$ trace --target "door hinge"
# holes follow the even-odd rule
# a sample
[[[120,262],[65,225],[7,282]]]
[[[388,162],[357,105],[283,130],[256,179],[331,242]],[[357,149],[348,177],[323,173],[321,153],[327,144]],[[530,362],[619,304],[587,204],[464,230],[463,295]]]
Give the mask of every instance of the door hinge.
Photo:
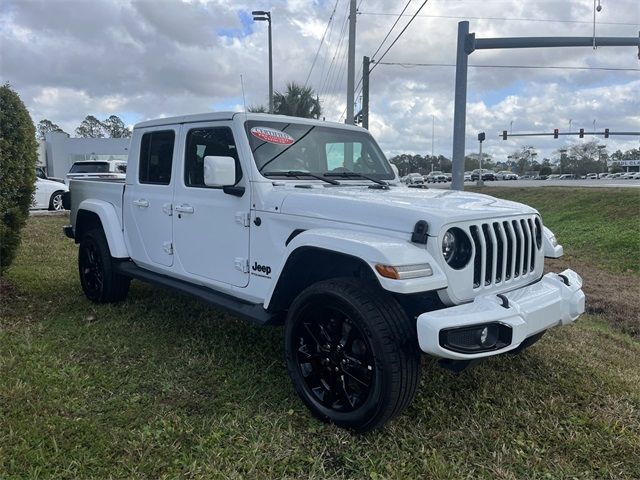
[[[162,205],[162,212],[169,216],[172,216],[173,211],[173,207],[171,203],[166,203]]]
[[[236,222],[245,227],[249,227],[250,225],[250,212],[237,212],[235,216],[236,220]]]
[[[248,273],[249,271],[249,263],[248,259],[239,257],[236,257],[234,261],[235,267],[235,268],[243,273]]]
[[[169,255],[173,255],[173,247],[172,242],[166,241],[164,242],[163,243],[163,250]]]

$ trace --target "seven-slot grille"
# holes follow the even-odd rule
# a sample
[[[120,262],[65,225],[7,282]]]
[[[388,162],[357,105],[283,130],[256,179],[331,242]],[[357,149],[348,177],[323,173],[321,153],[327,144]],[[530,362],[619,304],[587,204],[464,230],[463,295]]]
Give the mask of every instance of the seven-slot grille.
[[[488,222],[470,226],[469,230],[475,247],[474,264],[473,288],[478,289],[482,287],[486,288],[494,285],[516,280],[522,277],[533,273],[536,266],[536,252],[542,248],[542,226],[537,216]]]

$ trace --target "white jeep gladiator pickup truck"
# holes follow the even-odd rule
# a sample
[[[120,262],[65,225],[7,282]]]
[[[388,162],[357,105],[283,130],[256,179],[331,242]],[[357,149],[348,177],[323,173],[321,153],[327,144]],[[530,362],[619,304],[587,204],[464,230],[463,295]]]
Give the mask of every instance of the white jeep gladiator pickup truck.
[[[286,363],[297,394],[317,417],[359,432],[379,427],[409,406],[419,384],[421,351],[438,358],[449,369],[459,370],[485,357],[522,350],[537,341],[549,328],[573,322],[585,310],[581,276],[570,270],[543,275],[544,257],[559,257],[563,251],[534,208],[480,194],[441,190],[416,190],[404,186],[367,130],[341,124],[266,114],[210,113],[142,122],[134,127],[125,181],[70,180],[71,225],[64,232],[79,244],[79,276],[85,295],[95,303],[124,300],[133,278],[192,295],[240,317],[264,324],[284,324]]]

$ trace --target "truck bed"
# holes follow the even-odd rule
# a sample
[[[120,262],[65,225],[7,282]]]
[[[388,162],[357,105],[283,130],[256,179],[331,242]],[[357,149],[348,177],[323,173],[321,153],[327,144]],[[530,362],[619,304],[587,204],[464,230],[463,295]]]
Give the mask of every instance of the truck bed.
[[[71,224],[75,227],[77,211],[81,203],[86,200],[94,202],[98,199],[102,202],[106,202],[112,204],[121,226],[122,226],[122,213],[123,197],[125,186],[125,179],[72,179],[69,186],[70,190],[71,204]]]

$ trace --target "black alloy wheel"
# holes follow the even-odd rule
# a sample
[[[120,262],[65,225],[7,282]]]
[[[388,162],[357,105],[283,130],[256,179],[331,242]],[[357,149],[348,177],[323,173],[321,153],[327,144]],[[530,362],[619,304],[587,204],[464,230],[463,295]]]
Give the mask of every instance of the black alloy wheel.
[[[288,370],[297,393],[313,414],[320,419],[360,433],[379,428],[406,408],[414,397],[419,382],[420,360],[415,321],[410,320],[396,300],[377,285],[354,278],[337,278],[318,282],[306,288],[294,300],[288,312],[285,333],[285,350]]]
[[[93,228],[82,235],[78,255],[78,263],[80,282],[86,297],[94,303],[110,303],[120,301],[126,298],[130,285],[131,279],[116,272],[114,267],[117,260],[111,257],[109,247],[102,228]]]
[[[101,255],[97,244],[93,238],[89,237],[84,241],[79,251],[79,266],[81,282],[85,293],[88,298],[93,300],[100,297],[104,284],[104,267]]]
[[[374,378],[374,362],[371,346],[360,329],[341,305],[323,305],[316,302],[310,302],[300,311],[301,320],[295,324],[292,334],[294,342],[297,346],[296,355],[297,366],[307,388],[319,403],[326,408],[340,412],[350,412],[361,406],[368,399]]]

